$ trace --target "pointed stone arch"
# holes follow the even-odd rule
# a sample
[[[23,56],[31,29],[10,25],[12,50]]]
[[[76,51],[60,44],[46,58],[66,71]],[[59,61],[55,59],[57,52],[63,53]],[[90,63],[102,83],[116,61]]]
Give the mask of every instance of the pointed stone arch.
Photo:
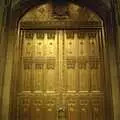
[[[14,4],[12,8],[11,15],[12,13],[11,20],[12,22],[15,26],[15,22],[17,25],[17,23],[24,14],[32,8],[36,6],[41,5],[47,2],[47,0],[40,0],[42,1],[37,0],[31,1],[33,0],[28,0],[24,1],[20,0]],[[101,17],[102,20],[105,20],[107,16],[110,12],[110,6],[106,4],[101,0],[100,1],[92,0],[93,1],[86,0],[88,1],[80,0],[73,0],[75,1],[69,0],[75,4],[82,6],[84,6],[95,12],[99,17]]]

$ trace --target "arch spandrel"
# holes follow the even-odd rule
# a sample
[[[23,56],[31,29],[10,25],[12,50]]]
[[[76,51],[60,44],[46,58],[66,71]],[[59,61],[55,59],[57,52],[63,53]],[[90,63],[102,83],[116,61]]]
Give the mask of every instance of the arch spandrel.
[[[76,4],[69,2],[65,5],[61,5],[61,6],[55,4],[49,3],[48,3],[35,7],[29,11],[23,16],[19,22],[22,29],[23,28],[39,28],[73,28],[79,28],[80,26],[84,27],[83,26],[89,27],[87,26],[101,27],[103,22],[102,21],[102,20],[98,15],[87,8],[82,6],[82,7]]]
[[[44,0],[33,0],[35,1],[30,0],[22,1],[24,0],[19,0],[15,2],[14,3],[12,6],[12,15],[11,20],[12,18],[11,23],[12,21],[11,27],[13,24],[13,27],[17,26],[18,22],[21,18],[22,17],[24,16],[26,12],[28,12],[31,8],[41,5],[48,3],[48,1]],[[86,0],[88,1],[80,0],[74,0],[74,2],[70,0],[72,2],[70,3],[75,3],[75,4],[80,6],[84,6],[95,12],[98,16],[104,20],[106,20],[107,15],[110,13],[111,7],[108,3],[107,5],[108,2],[105,2],[101,0],[100,1],[92,0],[93,1]]]
[[[65,7],[66,7],[66,11],[63,11],[63,12],[61,16],[58,15],[58,11],[59,12],[63,9],[65,8],[62,8],[63,6],[60,8],[59,7],[56,11],[56,8],[50,4],[46,3],[48,4],[44,4],[39,6],[32,9],[24,15],[20,21],[22,22],[33,21],[37,22],[44,21],[60,21],[58,20],[64,21],[68,21],[68,20],[70,21],[91,22],[91,21],[96,22],[101,22],[101,19],[94,13],[90,10],[85,7],[81,7],[78,5],[72,3],[68,3]],[[57,17],[58,16],[60,17]],[[61,18],[62,17],[64,18]]]

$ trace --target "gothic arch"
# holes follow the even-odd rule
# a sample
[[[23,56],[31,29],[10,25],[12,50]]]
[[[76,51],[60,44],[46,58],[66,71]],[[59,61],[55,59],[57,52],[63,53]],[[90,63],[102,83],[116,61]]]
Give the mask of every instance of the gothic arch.
[[[17,26],[17,23],[24,14],[32,8],[39,5],[43,4],[47,2],[47,0],[43,0],[41,1],[37,0],[31,1],[33,0],[28,0],[24,1],[20,0],[18,2],[13,5],[12,10],[12,14],[11,18],[12,24],[10,25],[14,24],[15,25],[14,23],[16,23]],[[87,0],[86,1],[82,0],[74,0],[76,1],[69,0],[71,1],[75,4],[77,4],[81,6],[84,6],[90,9],[94,12],[100,17],[101,17],[101,19],[105,21],[108,14],[110,14],[110,10],[109,6],[102,1],[103,0],[98,1],[94,0],[91,1]]]

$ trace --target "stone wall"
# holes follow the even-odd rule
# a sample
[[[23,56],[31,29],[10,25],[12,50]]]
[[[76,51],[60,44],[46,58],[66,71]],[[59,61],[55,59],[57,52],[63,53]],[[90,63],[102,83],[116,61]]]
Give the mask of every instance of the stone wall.
[[[114,3],[115,7],[115,11],[116,21],[116,45],[117,59],[118,73],[119,87],[120,85],[120,0],[117,0],[115,4]]]
[[[8,37],[7,32],[8,31],[7,28],[8,28],[7,23],[8,14],[9,2],[11,1],[6,1],[5,3],[5,0],[1,0],[0,3],[0,106],[2,106],[2,99],[3,93],[4,79],[4,74],[5,66],[6,60],[5,62],[6,58],[7,43],[7,35]],[[2,112],[2,107],[0,107],[0,117]]]
[[[2,22],[3,24],[3,18],[4,8],[3,1],[1,1],[0,6],[0,106],[1,106],[2,92],[2,68],[1,70],[2,64],[2,36],[3,26]],[[1,107],[0,109],[0,114],[1,112]]]

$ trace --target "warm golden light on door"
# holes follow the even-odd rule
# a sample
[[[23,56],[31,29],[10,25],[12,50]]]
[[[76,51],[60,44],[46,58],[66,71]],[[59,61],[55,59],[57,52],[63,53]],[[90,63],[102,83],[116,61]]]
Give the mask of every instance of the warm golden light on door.
[[[100,34],[101,30],[91,30],[91,31],[85,30],[87,31],[79,30],[20,30],[21,34],[20,39],[22,40],[20,46],[20,73],[19,73],[21,77],[19,79],[20,86],[17,92],[17,120],[44,120],[42,119],[49,120],[80,120],[104,120],[104,84],[103,86],[104,78],[104,73],[103,62],[102,49],[100,41]]]

